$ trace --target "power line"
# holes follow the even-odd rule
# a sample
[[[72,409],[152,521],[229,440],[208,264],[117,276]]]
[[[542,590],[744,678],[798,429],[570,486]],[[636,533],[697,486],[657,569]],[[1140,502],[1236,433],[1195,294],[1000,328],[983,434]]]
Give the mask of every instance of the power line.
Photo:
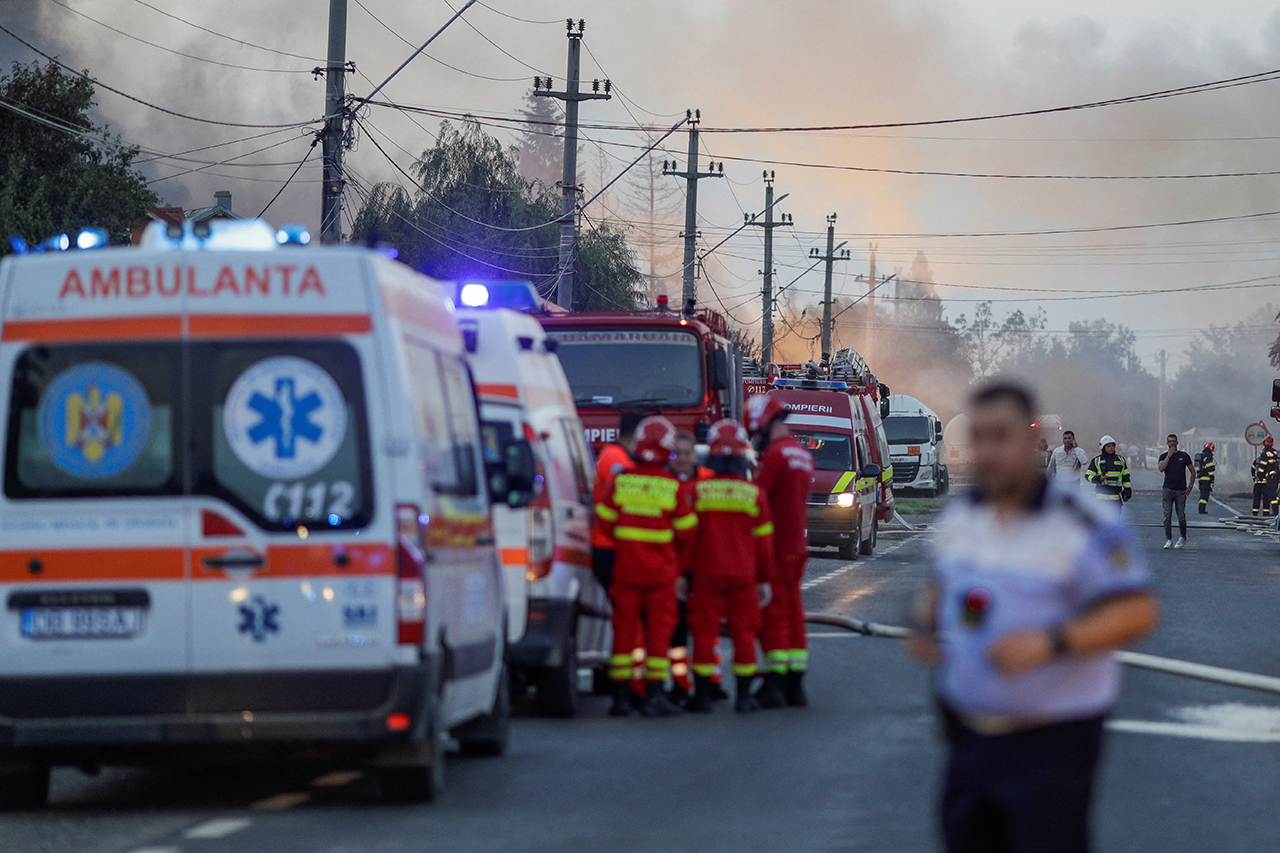
[[[283,56],[305,60],[309,62],[324,62],[324,59],[287,52],[242,40],[210,29],[180,17],[142,0],[133,0],[141,5],[167,17],[212,35],[249,47]]]
[[[296,167],[284,184],[280,187],[272,198],[260,212],[257,218],[261,219],[296,176],[313,152],[320,139],[317,134],[313,139],[306,153]]]
[[[549,76],[547,72],[527,63],[515,56],[492,40],[487,35],[468,20],[464,18],[463,21],[468,27],[478,34],[481,38],[506,56],[529,70],[544,76]],[[463,8],[456,13],[459,15],[468,8],[477,0],[469,0]],[[443,0],[446,6],[453,10],[453,5],[447,0]]]
[[[75,76],[86,80],[101,88],[144,106],[175,117],[197,122],[221,126],[258,129],[289,128],[300,127],[315,123],[322,119],[315,119],[285,124],[263,124],[230,122],[187,115],[149,102],[106,84],[84,73],[73,68],[41,50],[0,23],[0,30],[50,62]]]
[[[512,77],[506,78],[489,76],[460,68],[429,54],[423,53],[425,57],[442,66],[471,77],[496,82],[523,82],[525,77]],[[360,0],[355,0],[357,5],[376,22],[388,32],[412,48],[414,45],[400,33],[387,24],[371,10]]]
[[[498,9],[484,2],[479,2],[478,5],[503,17],[520,22],[540,25],[549,24],[558,24],[562,22],[562,19],[546,20],[533,20],[516,16]]]
[[[286,69],[255,67],[224,62],[193,55],[152,42],[115,27],[78,10],[59,0],[49,0],[56,5],[122,36],[165,52],[184,57],[193,60],[230,68],[257,72],[280,73],[310,73],[303,69]]]
[[[478,0],[467,0],[464,6],[451,17],[425,42],[419,47],[381,83],[367,96],[358,100],[366,103],[379,92],[413,60],[418,54],[423,52],[426,48],[469,8]]]
[[[821,126],[706,128],[706,132],[727,133],[785,133],[862,130],[944,125],[979,122],[1084,110],[1124,104],[1137,103],[1273,81],[1280,79],[1280,68],[1268,71],[1135,95],[1055,107],[957,118],[913,121]]]

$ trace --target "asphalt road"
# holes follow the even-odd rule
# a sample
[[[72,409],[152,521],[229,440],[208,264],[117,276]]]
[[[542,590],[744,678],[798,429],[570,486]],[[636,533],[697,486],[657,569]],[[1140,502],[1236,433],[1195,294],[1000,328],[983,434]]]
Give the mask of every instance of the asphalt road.
[[[433,805],[383,806],[369,780],[343,767],[280,767],[210,771],[109,769],[94,778],[72,769],[55,770],[52,805],[44,812],[0,815],[0,849],[38,853],[388,853],[406,851],[925,851],[937,850],[933,811],[942,757],[925,673],[896,641],[859,637],[815,625],[811,643],[810,708],[736,715],[722,705],[714,714],[664,719],[609,719],[604,698],[588,697],[577,720],[516,719],[509,755],[495,759],[449,758],[447,792]],[[1150,672],[1129,670],[1108,743],[1095,825],[1098,851],[1280,851],[1280,697]],[[1164,552],[1158,493],[1141,490],[1128,508],[1151,560],[1164,611],[1163,626],[1139,650],[1280,677],[1280,541],[1221,526],[1222,506],[1206,517],[1194,515],[1188,548]],[[805,580],[807,609],[900,623],[911,595],[926,574],[927,530],[883,534],[876,555],[847,564],[815,551]]]

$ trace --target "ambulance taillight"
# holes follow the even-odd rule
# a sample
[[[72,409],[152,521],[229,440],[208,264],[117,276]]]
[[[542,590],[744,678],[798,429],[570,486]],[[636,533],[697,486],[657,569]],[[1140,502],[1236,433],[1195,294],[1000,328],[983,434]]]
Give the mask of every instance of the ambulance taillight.
[[[425,523],[418,507],[413,505],[401,504],[396,507],[397,533],[397,643],[404,645],[421,645],[425,637],[425,622],[427,609],[422,529]]]

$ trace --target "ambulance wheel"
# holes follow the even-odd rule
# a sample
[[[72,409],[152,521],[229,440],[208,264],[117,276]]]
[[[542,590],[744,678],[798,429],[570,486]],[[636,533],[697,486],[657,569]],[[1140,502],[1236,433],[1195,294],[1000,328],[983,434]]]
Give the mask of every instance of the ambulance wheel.
[[[50,776],[50,769],[48,765],[34,759],[18,758],[0,763],[0,811],[10,811],[42,808],[47,805]]]
[[[873,521],[870,537],[861,541],[860,546],[861,553],[864,555],[869,555],[873,554],[877,542],[878,534],[878,521]]]
[[[856,541],[850,541],[848,542],[842,542],[837,545],[839,559],[846,560],[856,560],[859,549],[859,543]]]
[[[535,702],[537,713],[542,716],[563,717],[572,717],[576,714],[578,702],[577,678],[578,666],[576,627],[571,625],[561,657],[560,666],[543,668],[537,673],[535,683]]]
[[[461,726],[454,732],[463,754],[473,756],[497,757],[505,754],[508,746],[510,727],[511,710],[509,673],[504,662],[499,672],[497,691],[491,712]]]

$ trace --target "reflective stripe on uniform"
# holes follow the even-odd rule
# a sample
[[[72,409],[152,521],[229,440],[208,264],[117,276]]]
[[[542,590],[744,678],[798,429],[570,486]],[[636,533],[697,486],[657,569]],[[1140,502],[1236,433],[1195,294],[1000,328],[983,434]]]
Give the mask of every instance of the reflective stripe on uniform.
[[[668,659],[664,657],[649,657],[646,661],[646,668],[645,676],[646,680],[665,680],[668,674],[670,668]]]
[[[715,674],[716,670],[716,666],[713,664],[695,664],[691,667],[695,675],[708,678]]]
[[[664,544],[674,542],[674,530],[658,530],[625,526],[619,526],[614,529],[614,538],[620,541],[633,541]],[[696,525],[696,516],[694,521]]]
[[[624,654],[612,654],[609,660],[609,676],[611,680],[620,681],[625,681],[630,680],[631,675],[632,663],[631,655],[623,653]]]
[[[617,521],[619,517],[619,513],[604,504],[596,504],[595,511],[597,516],[608,521]]]
[[[688,530],[698,525],[698,519],[696,514],[690,514],[673,519],[672,525],[675,530]]]
[[[767,652],[765,656],[766,660],[765,670],[769,672],[782,674],[786,672],[789,666],[790,656],[788,650],[773,650]]]
[[[758,674],[759,668],[755,663],[734,663],[732,668],[735,675],[740,676],[752,676]]]
[[[752,535],[755,537],[761,537],[774,534],[774,526],[771,521],[758,526],[752,529]]]
[[[807,666],[808,654],[807,649],[791,649],[786,652],[788,659],[789,669],[792,671],[803,671],[807,670]]]

